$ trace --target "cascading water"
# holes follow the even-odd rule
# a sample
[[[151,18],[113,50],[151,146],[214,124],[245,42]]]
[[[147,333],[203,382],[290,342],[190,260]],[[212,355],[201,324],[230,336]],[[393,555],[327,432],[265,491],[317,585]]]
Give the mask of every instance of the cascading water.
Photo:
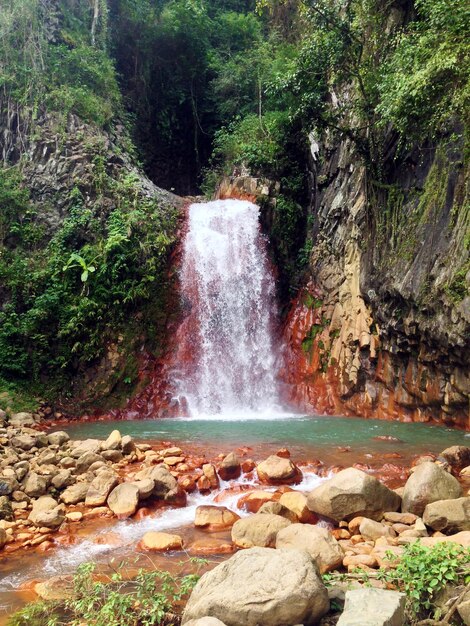
[[[177,363],[183,364],[173,373],[173,381],[181,406],[186,405],[190,416],[216,415],[248,415],[276,409],[278,400],[276,380],[276,352],[273,340],[276,308],[273,277],[266,256],[266,242],[259,229],[259,207],[247,201],[233,200],[219,200],[211,202],[191,205],[189,209],[189,226],[184,245],[181,278],[183,305],[187,312],[180,335],[182,340],[178,350]]]

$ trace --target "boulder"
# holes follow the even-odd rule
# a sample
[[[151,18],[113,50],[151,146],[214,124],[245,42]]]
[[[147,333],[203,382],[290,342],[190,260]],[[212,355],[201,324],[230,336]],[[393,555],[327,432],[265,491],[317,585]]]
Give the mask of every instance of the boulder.
[[[63,522],[65,517],[63,505],[59,505],[58,502],[49,496],[43,496],[37,499],[33,504],[32,510],[28,518],[34,525],[38,527],[55,528],[59,527]]]
[[[282,484],[290,484],[302,481],[302,474],[298,467],[289,459],[283,458],[276,455],[272,455],[257,465],[257,469],[258,477],[261,482],[267,483],[275,485]]]
[[[238,553],[202,576],[191,594],[183,615],[182,624],[186,625],[193,620],[210,615],[221,620],[228,626],[294,626],[300,624],[310,625],[316,623],[329,609],[328,593],[310,556],[305,551],[291,550],[275,550],[267,548],[253,548]]]
[[[393,511],[399,509],[401,499],[395,492],[389,489],[374,477],[356,468],[349,468],[339,472],[333,477],[314,489],[308,496],[307,501],[308,508],[315,513],[328,517],[338,522],[342,520],[350,520],[357,516],[362,516],[377,520],[381,519],[385,511]]]
[[[246,495],[242,496],[237,503],[237,508],[245,510],[252,513],[256,513],[264,503],[276,500],[276,494],[269,492],[260,490],[256,490]]]
[[[153,491],[153,497],[160,498],[166,500],[170,500],[175,496],[178,491],[178,484],[176,479],[165,466],[159,465],[160,466],[153,467],[150,472],[148,477],[154,480],[155,485]]]
[[[81,482],[70,486],[66,488],[64,492],[60,496],[60,500],[66,504],[76,504],[85,500],[89,487],[89,483],[85,482]]]
[[[280,503],[281,502],[271,501],[263,504],[258,511],[257,514],[272,514],[280,516],[285,518],[294,523],[299,522],[298,518],[294,512]]]
[[[30,427],[36,425],[36,421],[31,413],[23,412],[18,413],[14,414],[10,417],[9,423],[11,427],[15,428]]]
[[[281,495],[279,502],[281,504],[294,512],[298,519],[302,523],[314,523],[317,521],[317,517],[309,509],[307,505],[307,499],[305,495],[298,491],[290,491]]]
[[[241,474],[241,468],[240,461],[237,455],[233,451],[224,458],[219,467],[218,474],[222,480],[226,481],[238,478]]]
[[[427,505],[424,511],[423,518],[424,523],[435,531],[441,531],[445,533],[454,533],[462,531],[470,531],[470,496],[459,498],[451,500],[441,500],[433,502]]]
[[[137,487],[130,483],[122,483],[115,487],[110,493],[107,499],[108,506],[111,510],[118,518],[123,519],[131,516],[136,512],[139,500],[139,491]]]
[[[461,532],[447,536],[423,537],[421,540],[422,545],[429,546],[431,547],[439,543],[446,542],[451,542],[456,543],[466,548],[470,548],[470,531],[461,531]]]
[[[18,435],[11,438],[10,443],[13,447],[21,450],[25,450],[25,451],[29,450],[36,445],[36,438],[25,434],[21,434],[23,435]]]
[[[151,478],[147,478],[131,483],[138,487],[139,493],[139,500],[147,499],[152,495],[155,487],[155,481]]]
[[[121,440],[121,448],[122,452],[124,455],[128,455],[135,451],[136,449],[135,443],[130,435],[125,435]]]
[[[406,594],[399,592],[374,588],[367,588],[363,588],[350,590],[346,592],[344,610],[337,623],[337,626],[402,626],[405,622],[405,612]]]
[[[113,430],[110,434],[106,440],[101,446],[101,450],[105,451],[116,450],[120,450],[121,446],[122,439],[121,434],[118,430]]]
[[[112,463],[116,463],[122,460],[123,456],[122,452],[119,450],[104,450],[101,454],[101,455],[105,461],[111,461]]]
[[[316,526],[299,524],[297,523],[289,526],[279,531],[276,537],[276,548],[285,548],[302,550],[306,550],[316,562],[321,573],[323,573],[333,570],[341,565],[344,557],[344,552],[337,540],[331,534],[327,529]]]
[[[442,457],[446,460],[455,472],[457,473],[465,467],[470,465],[470,447],[464,446],[460,446],[456,445],[445,449],[440,455]]]
[[[255,546],[266,547],[274,547],[276,542],[276,537],[278,532],[292,523],[283,517],[271,514],[264,514],[262,515],[256,515],[238,520],[233,526],[231,536],[235,545],[241,548],[250,548]]]
[[[86,472],[90,467],[96,463],[105,461],[101,455],[91,452],[87,452],[79,457],[76,463],[76,470],[77,474],[82,474]]]
[[[183,540],[179,535],[160,532],[152,531],[145,533],[139,545],[141,549],[149,551],[160,551],[181,550],[183,547]]]
[[[98,454],[101,449],[101,441],[94,439],[87,439],[87,440],[76,442],[73,447],[70,454],[75,459],[79,459],[83,454],[89,453]]]
[[[66,432],[62,431],[55,431],[57,432],[49,433],[48,436],[48,443],[51,445],[56,445],[61,446],[68,441],[69,441],[70,437],[69,436]]]
[[[235,522],[241,517],[226,507],[220,506],[203,505],[197,507],[196,510],[194,525],[198,528],[202,528],[209,531],[218,531],[227,529],[232,527]]]
[[[457,479],[450,474],[437,464],[430,462],[426,462],[417,466],[415,470],[408,479],[405,486],[402,503],[402,512],[410,512],[422,517],[426,505],[439,500],[458,498],[462,495],[462,489]]]
[[[41,476],[34,472],[30,472],[27,476],[23,484],[22,491],[31,497],[39,497],[45,494],[47,490],[48,484],[48,480],[45,476]]]

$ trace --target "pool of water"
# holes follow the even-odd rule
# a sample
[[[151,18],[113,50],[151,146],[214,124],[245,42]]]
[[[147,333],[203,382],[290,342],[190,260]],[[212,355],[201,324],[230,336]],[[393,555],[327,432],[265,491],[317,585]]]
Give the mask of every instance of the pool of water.
[[[286,445],[298,461],[316,458],[327,462],[338,461],[338,450],[341,449],[343,463],[363,461],[371,456],[378,457],[388,453],[398,453],[406,461],[416,455],[428,452],[437,453],[452,445],[470,445],[470,434],[445,427],[416,423],[406,423],[354,418],[323,416],[278,416],[273,419],[237,418],[230,419],[217,417],[197,418],[174,418],[151,420],[90,422],[69,426],[67,431],[73,439],[104,438],[116,427],[122,434],[129,434],[138,440],[167,441],[210,455],[215,452],[225,452],[234,448],[244,446],[252,448],[254,454],[268,453]],[[349,455],[344,459],[344,449],[348,449]],[[384,436],[390,439],[376,439]]]

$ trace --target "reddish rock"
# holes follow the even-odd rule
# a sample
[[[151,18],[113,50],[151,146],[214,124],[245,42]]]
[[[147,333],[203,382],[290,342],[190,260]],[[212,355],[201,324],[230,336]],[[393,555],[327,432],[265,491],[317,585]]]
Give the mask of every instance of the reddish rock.
[[[283,458],[276,455],[272,455],[257,465],[257,471],[259,479],[262,482],[276,485],[277,484],[290,484],[300,482],[302,478],[302,474],[299,468],[289,459]]]
[[[241,466],[243,473],[249,473],[253,471],[256,467],[256,464],[254,460],[250,458],[251,459],[246,459],[242,461]]]
[[[197,540],[188,549],[189,554],[196,556],[207,556],[217,554],[232,554],[236,549],[236,547],[230,540],[210,538]]]
[[[222,480],[226,481],[238,478],[241,474],[241,468],[240,461],[237,455],[233,451],[224,458],[220,464],[218,471],[219,475]]]
[[[267,502],[280,500],[278,496],[277,498],[274,493],[265,491],[257,490],[246,495],[240,498],[237,503],[237,507],[240,509],[243,509],[252,513],[257,513],[263,504]]]
[[[225,507],[221,507],[208,505],[197,506],[194,524],[196,528],[201,528],[208,531],[219,531],[231,528],[236,521],[241,517],[232,511]]]
[[[189,493],[193,492],[196,488],[196,478],[193,476],[187,475],[183,475],[185,476],[181,476],[178,480],[178,483],[183,490],[188,493]]]
[[[281,448],[276,452],[276,456],[280,456],[278,457],[289,459],[291,455],[290,451],[286,448]]]
[[[211,491],[211,483],[208,477],[204,475],[197,480],[197,486],[198,490],[202,493],[206,493]]]

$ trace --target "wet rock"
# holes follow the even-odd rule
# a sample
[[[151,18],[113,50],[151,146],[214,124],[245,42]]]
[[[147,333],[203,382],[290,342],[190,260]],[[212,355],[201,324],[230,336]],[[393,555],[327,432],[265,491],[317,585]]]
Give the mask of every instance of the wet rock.
[[[25,427],[32,426],[36,425],[36,421],[31,413],[23,412],[18,413],[14,414],[10,417],[9,423],[11,427],[16,428],[20,428]]]
[[[76,504],[84,501],[88,491],[89,487],[89,483],[85,482],[81,482],[70,486],[66,488],[60,496],[60,500],[66,504]]]
[[[113,489],[108,496],[107,501],[108,506],[111,510],[118,518],[123,519],[131,516],[136,512],[139,500],[139,491],[137,487],[130,483],[122,483]]]
[[[470,497],[463,497],[451,500],[441,500],[428,504],[424,510],[423,519],[424,523],[435,531],[441,531],[445,533],[454,533],[462,531],[470,531]]]
[[[155,484],[153,492],[154,497],[163,499],[169,501],[177,495],[179,488],[177,480],[164,466],[160,465],[151,469],[149,478],[153,479]]]
[[[238,509],[243,509],[252,513],[257,513],[258,511],[264,503],[273,501],[277,499],[275,494],[271,492],[257,490],[243,496],[238,500],[237,505]]]
[[[336,539],[331,535],[327,529],[316,526],[297,524],[293,524],[279,531],[276,537],[276,548],[285,548],[302,550],[306,550],[316,562],[321,573],[327,572],[339,567],[342,563],[344,556],[343,550]]]
[[[337,623],[337,626],[402,626],[405,622],[405,611],[406,595],[400,592],[371,588],[357,589],[346,591],[344,610]]]
[[[202,475],[204,476],[199,477],[196,483],[198,489],[202,494],[207,493],[211,491],[211,485],[210,481],[207,477],[207,476]]]
[[[32,510],[28,518],[36,527],[56,528],[61,525],[65,518],[63,505],[59,505],[58,502],[49,496],[43,496],[36,500],[33,504]]]
[[[214,464],[207,463],[202,465],[203,476],[207,478],[209,482],[209,489],[217,489],[220,485],[218,476]]]
[[[300,482],[302,478],[302,474],[298,467],[289,459],[283,458],[276,455],[272,455],[257,465],[257,470],[259,481],[275,485],[282,484],[290,484]]]
[[[241,468],[243,472],[243,473],[247,473],[251,472],[256,468],[256,464],[254,460],[252,459],[244,459],[241,463]]]
[[[0,498],[0,520],[13,520],[13,512],[11,503],[8,497],[3,494]]]
[[[181,550],[183,547],[183,540],[179,535],[152,531],[146,533],[143,537],[139,545],[139,548],[150,551],[160,551]]]
[[[54,445],[61,446],[65,443],[68,442],[70,438],[68,434],[66,432],[62,431],[55,431],[57,432],[49,433],[47,436],[49,445]]]
[[[402,508],[402,512],[410,512],[422,517],[426,505],[436,501],[446,499],[459,498],[462,494],[462,489],[456,478],[434,463],[430,462],[426,462],[417,466],[415,470],[406,482],[403,495]]]
[[[34,591],[41,599],[49,601],[60,601],[74,597],[74,584],[72,576],[55,576],[46,581],[38,583],[34,586]]]
[[[266,548],[254,548],[238,553],[209,572],[203,575],[193,591],[187,604],[183,615],[182,624],[186,625],[191,620],[210,615],[222,620],[228,626],[290,626],[316,623],[329,609],[328,593],[322,582],[315,564],[307,553],[295,550],[274,550]]]
[[[362,516],[377,520],[381,519],[385,511],[392,511],[399,508],[401,499],[395,492],[389,489],[375,478],[356,468],[349,468],[339,472],[333,477],[314,489],[308,496],[307,503],[310,510],[316,513],[330,518],[336,521],[349,520],[357,516]]]
[[[197,506],[196,511],[194,525],[198,528],[202,528],[209,531],[218,531],[227,529],[232,527],[235,522],[240,519],[240,516],[227,508],[222,506],[220,507],[207,505]]]
[[[287,519],[293,523],[297,523],[299,520],[295,513],[288,508],[278,502],[274,501],[270,501],[263,504],[258,510],[257,514],[271,514],[278,515]]]
[[[103,451],[120,450],[121,448],[122,438],[121,433],[117,430],[113,430],[110,434],[106,440],[101,446],[101,450]]]
[[[47,488],[49,483],[48,479],[44,476],[40,476],[35,472],[30,472],[26,478],[24,482],[22,490],[30,497],[38,497],[42,496],[47,493]]]
[[[222,480],[226,481],[238,478],[241,474],[241,468],[240,461],[237,455],[233,451],[224,458],[219,467],[218,474]]]
[[[281,495],[279,502],[281,504],[294,512],[298,519],[302,523],[314,523],[317,521],[317,517],[309,509],[307,505],[307,499],[305,495],[297,491],[291,491]]]
[[[234,552],[236,548],[234,544],[229,540],[220,539],[210,537],[193,542],[189,548],[189,554],[196,556],[206,556],[216,554],[230,554]]]
[[[2,549],[7,542],[8,540],[8,536],[5,530],[6,529],[0,528],[0,549]]]
[[[278,515],[267,514],[262,515],[256,515],[238,520],[232,528],[231,538],[237,547],[244,548],[250,548],[255,546],[266,547],[274,547],[276,543],[276,537],[278,532],[292,523],[288,520]]]

